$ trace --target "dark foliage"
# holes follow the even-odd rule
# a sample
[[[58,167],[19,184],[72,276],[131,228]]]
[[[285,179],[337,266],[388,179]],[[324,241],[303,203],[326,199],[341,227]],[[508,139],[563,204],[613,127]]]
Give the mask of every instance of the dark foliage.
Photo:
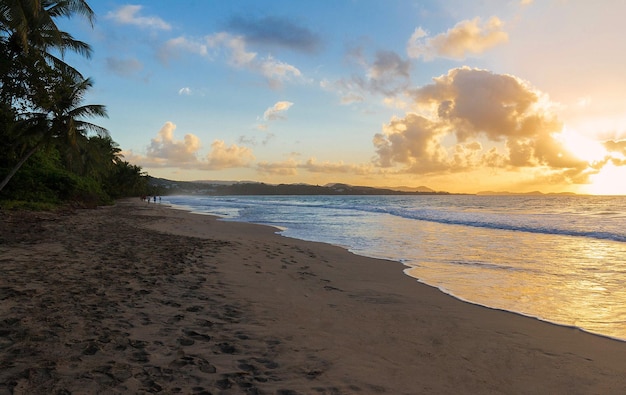
[[[107,130],[86,120],[90,118],[106,116],[106,108],[101,105],[86,105],[82,103],[86,92],[91,88],[93,82],[56,55],[71,51],[90,57],[91,49],[88,44],[74,39],[71,35],[58,29],[55,20],[60,17],[82,16],[93,24],[94,13],[84,0],[61,1],[1,0],[0,5],[0,141],[0,207],[15,206],[15,201],[28,203],[59,204],[71,202],[89,206],[110,203],[114,198],[145,194],[147,187],[147,177],[140,168],[122,160],[119,147],[109,136]]]

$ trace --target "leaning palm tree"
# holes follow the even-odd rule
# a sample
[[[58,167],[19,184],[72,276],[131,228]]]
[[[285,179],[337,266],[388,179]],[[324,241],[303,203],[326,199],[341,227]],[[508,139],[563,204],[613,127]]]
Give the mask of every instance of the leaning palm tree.
[[[0,102],[4,114],[14,118],[13,122],[9,122],[3,132],[4,137],[11,137],[10,142],[22,157],[0,184],[0,192],[16,172],[32,154],[55,139],[64,142],[66,147],[72,148],[81,140],[75,136],[83,135],[90,131],[105,133],[104,129],[83,120],[82,118],[107,115],[103,106],[79,106],[85,92],[92,84],[91,80],[83,78],[79,72],[55,55],[70,50],[89,57],[92,52],[89,45],[75,39],[69,34],[58,29],[54,18],[82,15],[93,23],[94,13],[84,0],[0,0]]]
[[[82,78],[73,73],[62,68],[54,72],[55,76],[46,84],[39,85],[35,102],[39,103],[39,111],[26,114],[16,124],[20,129],[22,138],[30,144],[22,157],[0,184],[0,192],[19,169],[35,152],[53,143],[63,147],[68,158],[75,152],[77,152],[81,142],[87,141],[87,135],[91,132],[101,136],[108,136],[108,131],[102,127],[87,121],[86,118],[107,117],[106,107],[102,105],[82,105],[85,94],[92,85],[92,80]]]

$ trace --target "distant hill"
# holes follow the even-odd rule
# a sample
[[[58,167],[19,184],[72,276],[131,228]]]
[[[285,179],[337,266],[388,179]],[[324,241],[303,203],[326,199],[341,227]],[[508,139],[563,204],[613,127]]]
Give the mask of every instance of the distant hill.
[[[190,181],[193,183],[206,184],[217,185],[221,185],[244,184],[252,184],[257,183],[259,182],[251,181],[238,181],[218,180],[197,180],[195,181]]]
[[[426,187],[411,188],[399,187],[406,190],[387,188],[378,188],[362,186],[354,186],[340,183],[328,184],[323,186],[304,184],[281,184],[275,185],[256,182],[202,181],[176,181],[159,178],[150,177],[149,183],[160,190],[160,194],[183,194],[206,195],[323,195],[448,195],[448,192],[438,192]]]
[[[401,186],[397,186],[399,187],[385,187],[386,189],[390,189],[399,191],[408,192],[420,192],[425,193],[432,192],[436,192],[436,191],[430,188],[425,186],[413,187]]]
[[[578,194],[571,192],[549,193],[544,193],[539,191],[523,192],[519,192],[497,191],[482,191],[477,193],[477,195],[484,195],[507,196],[545,196],[558,195],[573,196]]]

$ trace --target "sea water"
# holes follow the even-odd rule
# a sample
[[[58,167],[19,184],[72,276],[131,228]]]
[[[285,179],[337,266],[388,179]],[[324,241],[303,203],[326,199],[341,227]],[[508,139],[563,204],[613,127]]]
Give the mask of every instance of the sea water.
[[[193,211],[218,215],[227,220],[240,221],[276,226],[284,236],[342,246],[357,254],[398,261],[406,265],[406,274],[463,300],[493,308],[511,311],[548,321],[619,339],[626,340],[626,197],[574,196],[551,195],[543,196],[405,195],[401,196],[168,196],[166,201]]]

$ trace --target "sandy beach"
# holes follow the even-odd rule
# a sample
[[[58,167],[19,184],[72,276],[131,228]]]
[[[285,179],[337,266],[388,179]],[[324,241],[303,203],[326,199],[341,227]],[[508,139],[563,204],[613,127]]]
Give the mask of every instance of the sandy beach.
[[[401,263],[360,257],[338,247],[286,238],[275,234],[275,229],[256,225],[218,221],[214,217],[189,213],[137,200],[119,200],[115,206],[58,213],[0,212],[0,394],[334,394],[622,394],[626,392],[626,343],[508,313],[462,302],[404,275]]]

